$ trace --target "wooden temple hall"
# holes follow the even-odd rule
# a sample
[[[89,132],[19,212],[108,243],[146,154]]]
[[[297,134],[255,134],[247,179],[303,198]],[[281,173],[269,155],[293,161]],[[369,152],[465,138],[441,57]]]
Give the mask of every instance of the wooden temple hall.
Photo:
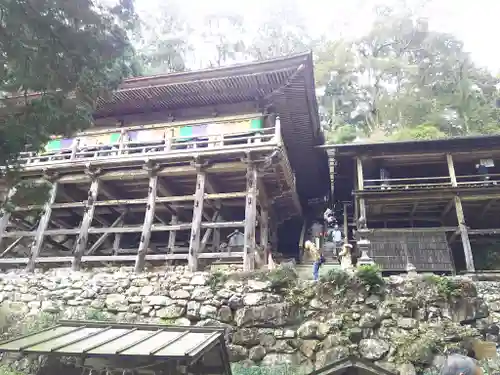
[[[386,271],[403,271],[410,262],[420,271],[451,272],[456,270],[475,271],[474,256],[481,252],[484,242],[497,241],[500,233],[500,136],[483,136],[437,140],[320,146],[328,154],[331,179],[331,192],[338,212],[345,210],[351,229],[356,227],[357,218],[364,217],[370,233],[370,257]]]
[[[134,262],[136,271],[141,271],[147,262],[185,261],[193,271],[203,264],[219,260],[243,263],[244,269],[251,270],[266,248],[278,249],[278,230],[286,232],[289,219],[300,216],[308,199],[324,195],[328,187],[328,167],[315,147],[323,142],[318,120],[311,53],[284,58],[223,68],[126,80],[109,99],[99,99],[92,128],[68,138],[54,137],[41,152],[25,152],[21,157],[23,179],[47,182],[50,187],[49,199],[44,206],[29,205],[15,208],[0,218],[0,267],[23,267],[32,270],[40,263],[71,265],[76,271],[85,263],[116,262]]]

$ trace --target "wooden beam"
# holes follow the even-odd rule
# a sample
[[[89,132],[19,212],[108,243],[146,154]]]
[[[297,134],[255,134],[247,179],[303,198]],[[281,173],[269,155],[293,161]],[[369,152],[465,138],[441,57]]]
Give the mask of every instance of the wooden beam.
[[[205,232],[200,244],[200,248],[199,252],[202,253],[204,250],[211,235],[212,235],[213,229],[214,228],[207,228],[205,231]],[[212,222],[218,221],[217,220],[219,216],[219,211],[216,211],[211,219]]]
[[[0,218],[0,245],[1,245],[3,237],[4,234],[10,221],[11,215],[11,211],[7,210],[4,209],[6,208],[2,208],[0,212],[2,216]],[[12,198],[16,191],[16,189],[15,188],[11,188],[6,195],[6,200],[7,202]]]
[[[343,205],[343,219],[344,239],[344,244],[348,244],[349,242],[348,238],[349,236],[348,216],[348,205],[349,204],[345,203]]]
[[[256,163],[249,162],[247,169],[247,194],[245,210],[245,220],[244,245],[243,269],[247,272],[254,269],[254,254],[256,245],[255,230],[255,226],[257,214],[257,189],[258,173]]]
[[[402,233],[425,232],[431,233],[440,232],[455,232],[457,231],[457,227],[433,227],[429,228],[427,227],[423,227],[421,228],[383,228],[371,229],[371,232],[384,233],[391,233],[395,232]]]
[[[457,216],[462,242],[465,257],[467,272],[474,272],[475,268],[474,263],[472,251],[465,219],[463,210],[462,203],[458,194],[454,199]]]
[[[113,249],[113,254],[116,255],[117,255],[120,248],[120,244],[122,235],[121,233],[116,233],[114,234]]]
[[[489,201],[488,201],[481,212],[480,217],[483,217],[491,207],[496,201],[497,200],[493,199]]]
[[[198,257],[200,248],[201,226],[203,214],[205,190],[206,175],[205,171],[198,167],[195,192],[194,197],[194,203],[192,223],[190,239],[188,263],[189,269],[193,272],[197,271],[198,263]]]
[[[147,205],[146,210],[139,247],[134,269],[136,273],[141,273],[144,269],[146,256],[151,236],[151,228],[154,221],[155,213],[155,208],[157,193],[158,180],[158,176],[151,170],[150,171],[149,184],[148,188]]]
[[[446,153],[446,158],[449,172],[450,180],[453,188],[458,186],[455,170],[453,159],[452,155],[448,153],[447,155]]]
[[[105,240],[112,234],[108,232],[101,235],[98,239],[86,253],[86,255],[90,255],[94,253],[105,241]],[[110,226],[111,228],[120,225],[123,221],[124,218],[126,214],[125,210]],[[117,248],[119,248],[119,241],[118,244]],[[116,234],[119,235],[121,234]]]
[[[134,255],[121,255],[101,256],[82,256],[82,263],[109,262],[134,262],[138,258]],[[244,253],[240,252],[221,252],[219,253],[204,253],[199,256],[200,259],[242,259]],[[146,255],[145,261],[187,260],[188,254],[152,254]],[[59,257],[40,257],[35,260],[35,263],[41,263],[45,264],[52,263],[71,263],[73,258],[72,256],[63,256]],[[30,258],[0,258],[0,265],[12,265],[27,264],[30,262]]]
[[[88,240],[88,231],[91,226],[93,220],[94,214],[95,203],[97,200],[99,188],[99,180],[95,174],[94,176],[88,192],[88,198],[86,204],[85,209],[80,228],[80,230],[76,244],[74,254],[74,259],[72,265],[73,272],[80,270],[81,263],[81,259],[86,249]]]
[[[356,158],[357,181],[357,186],[359,191],[363,191],[364,189],[364,175],[362,159],[359,157]],[[364,218],[367,223],[367,217],[366,206],[364,198],[359,198],[359,215]],[[355,218],[356,221],[359,218]]]
[[[263,248],[264,249],[268,246],[269,238],[269,214],[267,210],[261,208],[260,217],[260,244]]]
[[[36,260],[40,253],[43,244],[45,232],[47,229],[49,223],[52,210],[51,206],[53,205],[56,198],[57,192],[57,183],[53,182],[50,190],[48,199],[44,207],[44,211],[40,219],[38,227],[33,241],[31,246],[30,253],[30,259],[25,269],[29,272],[33,272],[35,268]]]
[[[177,231],[173,230],[169,232],[168,245],[167,253],[172,253],[175,246],[176,238]],[[173,215],[170,224],[173,225],[174,225],[178,224],[178,220],[177,216]]]

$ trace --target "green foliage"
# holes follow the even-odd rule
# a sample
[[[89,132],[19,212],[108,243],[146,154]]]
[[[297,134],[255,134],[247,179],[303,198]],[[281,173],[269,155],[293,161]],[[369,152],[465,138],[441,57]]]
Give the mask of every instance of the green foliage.
[[[216,271],[212,273],[211,273],[208,280],[208,284],[212,291],[216,291],[221,288],[224,283],[228,280],[228,275],[225,273],[220,271]]]
[[[321,276],[320,281],[324,283],[331,283],[335,285],[336,286],[341,287],[347,285],[351,282],[352,282],[352,276],[347,272],[341,269],[330,269],[326,274]]]
[[[283,290],[289,288],[291,288],[297,284],[298,279],[298,275],[294,269],[290,267],[279,267],[271,271],[265,271],[257,274],[255,278],[265,281],[271,281],[271,288],[275,290]]]
[[[112,7],[98,6],[92,2],[77,0],[70,2],[59,0],[37,3],[15,0],[0,3],[3,33],[0,37],[0,47],[3,59],[0,71],[0,92],[9,99],[3,101],[4,110],[0,124],[0,165],[11,166],[1,174],[15,172],[18,155],[27,145],[34,150],[40,150],[52,134],[67,135],[90,126],[96,99],[117,87],[123,78],[133,74],[132,63],[133,53],[125,31],[135,21],[132,2],[125,0]]]
[[[0,375],[23,375],[25,374],[12,368],[6,365],[0,365]]]
[[[420,124],[413,128],[402,128],[392,135],[393,140],[429,140],[442,138],[446,138],[446,133],[440,130],[436,125],[428,123]]]
[[[383,278],[380,270],[377,265],[364,265],[359,267],[358,267],[354,275],[360,280],[361,284],[365,287],[367,291],[372,292],[378,292],[386,284]]]
[[[448,299],[452,297],[458,297],[461,295],[462,289],[460,284],[454,280],[448,277],[435,275],[426,275],[424,279],[428,283],[436,286],[439,294],[444,297]]]
[[[92,308],[89,308],[89,309],[85,311],[85,320],[96,321],[113,321],[112,317],[108,314],[107,314],[100,310]]]

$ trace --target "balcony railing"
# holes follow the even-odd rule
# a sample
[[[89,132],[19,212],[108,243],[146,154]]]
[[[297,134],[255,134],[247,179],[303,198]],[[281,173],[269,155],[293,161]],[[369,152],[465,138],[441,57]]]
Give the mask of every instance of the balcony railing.
[[[91,137],[79,137],[72,139],[55,140],[51,147],[47,147],[44,152],[22,152],[19,159],[23,165],[62,163],[72,161],[105,159],[112,157],[129,157],[140,156],[141,154],[156,155],[167,153],[189,153],[195,150],[213,150],[244,147],[248,145],[265,144],[277,144],[281,143],[279,120],[274,127],[268,127],[241,129],[241,127],[229,132],[227,128],[221,133],[195,134],[172,136],[176,133],[183,133],[170,125],[163,128],[156,128],[152,130],[123,130],[119,132],[112,128],[109,132],[100,132],[98,137],[94,136],[92,142],[88,142]]]

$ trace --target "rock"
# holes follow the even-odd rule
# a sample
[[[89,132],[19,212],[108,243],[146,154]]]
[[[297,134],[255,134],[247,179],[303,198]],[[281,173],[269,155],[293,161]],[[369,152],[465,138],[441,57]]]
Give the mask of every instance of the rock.
[[[415,319],[411,318],[407,318],[403,317],[404,318],[399,318],[397,321],[397,326],[404,329],[412,329],[417,328],[418,324],[418,321]]]
[[[262,281],[252,280],[248,280],[247,286],[249,291],[252,292],[257,292],[266,291],[270,290],[271,285],[271,281]]]
[[[290,306],[285,303],[281,303],[277,304],[269,304],[262,306],[256,306],[252,307],[246,306],[236,311],[234,319],[237,326],[241,327],[244,326],[257,326],[261,325],[272,326],[283,326],[290,322],[294,317],[291,312]]]
[[[388,353],[390,346],[388,342],[384,340],[378,339],[362,339],[359,344],[359,351],[362,357],[366,359],[373,360],[380,360]]]
[[[180,326],[191,326],[191,323],[189,319],[185,318],[179,318],[175,320],[175,325]]]
[[[212,299],[214,296],[211,290],[207,287],[208,288],[198,288],[194,289],[191,295],[191,299],[195,300],[196,301],[206,301]]]
[[[111,294],[106,297],[105,304],[108,310],[113,311],[119,312],[123,312],[127,311],[128,307],[128,303],[126,299],[126,296],[121,294]]]
[[[409,363],[406,363],[402,364],[398,367],[399,373],[401,375],[416,375],[417,373],[415,368],[413,364]]]
[[[349,350],[345,347],[335,347],[330,349],[319,351],[316,355],[316,367],[319,368],[323,367],[331,363],[343,358],[347,357],[349,354]]]
[[[372,294],[365,300],[365,304],[370,307],[373,308],[378,308],[381,301],[381,300],[380,296],[373,294]]]
[[[164,307],[157,311],[156,316],[160,318],[167,319],[173,319],[178,318],[183,316],[185,309],[185,308],[180,306],[174,305],[170,305],[172,306]]]
[[[263,292],[258,292],[254,293],[249,293],[243,296],[243,304],[246,306],[255,306],[260,305],[266,303],[277,303],[282,301],[282,297],[280,296],[267,293]]]
[[[311,358],[313,357],[316,351],[319,346],[319,341],[317,340],[303,340],[300,345],[299,348],[300,352],[302,352],[306,357]]]
[[[199,312],[199,316],[204,319],[209,318],[216,318],[217,316],[217,308],[211,305],[202,305]]]
[[[234,310],[243,307],[243,299],[235,295],[233,295],[229,298],[228,303],[229,307]]]
[[[365,313],[361,318],[359,321],[359,327],[362,328],[374,328],[379,322],[379,318],[375,315],[371,313]]]
[[[358,343],[362,340],[363,336],[363,332],[361,329],[357,328],[352,328],[349,330],[349,334],[348,336],[349,340],[353,343]]]
[[[301,363],[300,358],[301,357],[296,354],[271,353],[268,353],[263,359],[260,366],[269,367],[273,367],[286,365],[290,365],[295,366]]]
[[[145,286],[140,289],[139,296],[149,296],[153,294],[154,290],[153,286],[149,285],[148,285],[146,286]]]
[[[322,339],[326,337],[329,332],[330,328],[326,324],[315,321],[309,321],[302,324],[297,331],[297,333],[300,338],[307,339],[315,338]]]
[[[60,312],[60,308],[52,301],[48,300],[49,301],[42,301],[41,306],[41,311],[47,313],[58,313]]]
[[[247,358],[248,354],[248,350],[244,347],[237,345],[232,344],[228,344],[227,347],[229,356],[229,360],[232,362],[237,362]]]
[[[189,301],[187,304],[187,317],[192,318],[199,318],[199,313],[201,308],[201,304],[199,302],[193,301]]]
[[[197,274],[193,276],[189,284],[195,286],[203,286],[207,284],[208,280],[208,275],[204,274]]]
[[[249,328],[243,328],[234,332],[232,338],[232,343],[238,345],[247,346],[251,346],[256,345],[260,343],[259,333],[258,330]]]
[[[228,306],[221,306],[219,310],[217,315],[217,319],[227,323],[231,322],[233,317],[231,308]]]
[[[254,347],[249,350],[249,354],[248,355],[249,359],[255,362],[259,362],[265,357],[266,353],[266,349],[262,346],[259,345]]]
[[[189,292],[183,289],[176,289],[178,290],[173,290],[169,292],[170,297],[173,299],[189,299],[191,295],[190,294]]]

